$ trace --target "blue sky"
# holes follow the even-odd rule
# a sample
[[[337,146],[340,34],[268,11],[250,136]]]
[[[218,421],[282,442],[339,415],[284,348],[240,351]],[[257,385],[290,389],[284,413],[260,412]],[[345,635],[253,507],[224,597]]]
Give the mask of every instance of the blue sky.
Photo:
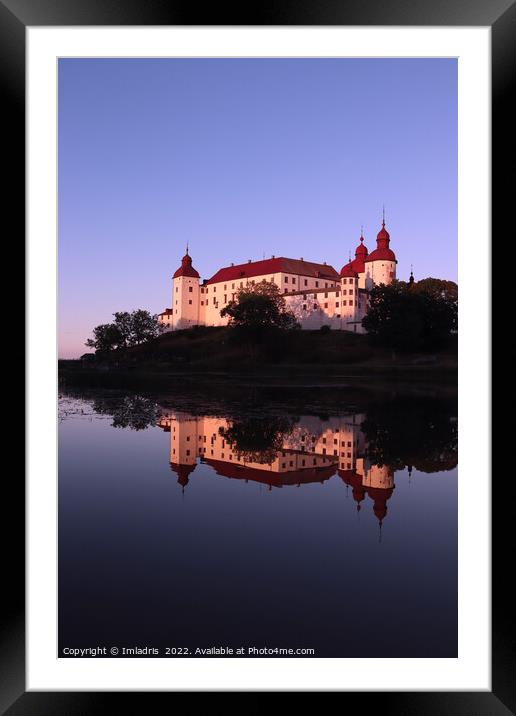
[[[170,305],[171,279],[188,241],[194,264],[203,278],[209,278],[219,267],[275,254],[331,263],[338,271],[356,247],[362,223],[368,249],[373,250],[385,203],[386,223],[398,261],[398,278],[406,278],[413,263],[416,279],[431,276],[457,280],[457,61],[451,59],[64,59],[59,61],[59,159],[58,210],[60,357],[75,357],[85,352],[84,342],[95,325],[111,320],[113,311],[146,308],[155,314]]]

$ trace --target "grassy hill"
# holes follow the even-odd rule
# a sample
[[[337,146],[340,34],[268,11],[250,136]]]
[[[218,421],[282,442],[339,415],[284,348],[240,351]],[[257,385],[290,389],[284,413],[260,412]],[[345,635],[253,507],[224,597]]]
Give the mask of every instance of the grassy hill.
[[[436,354],[398,353],[372,346],[367,336],[341,331],[289,331],[268,336],[259,343],[239,339],[230,328],[195,327],[190,329],[167,333],[146,344],[129,349],[122,355],[111,355],[109,360],[60,361],[60,374],[70,376],[80,371],[82,377],[97,373],[133,373],[160,376],[167,374],[201,374],[205,376],[212,374],[231,376],[265,375],[294,379],[298,376],[317,376],[321,379],[333,376],[362,376],[398,374],[409,377],[438,377],[449,380],[456,380],[457,356],[456,336],[450,339],[450,345]]]

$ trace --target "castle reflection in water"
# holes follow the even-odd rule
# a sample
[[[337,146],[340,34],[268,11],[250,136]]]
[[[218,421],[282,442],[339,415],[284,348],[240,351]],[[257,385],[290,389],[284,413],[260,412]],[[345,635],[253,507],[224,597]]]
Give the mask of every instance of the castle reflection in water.
[[[372,500],[374,513],[380,524],[387,514],[387,503],[394,491],[394,472],[389,466],[372,464],[368,461],[366,439],[360,427],[365,416],[360,414],[351,414],[331,417],[323,421],[317,417],[305,416],[286,429],[274,431],[274,438],[268,448],[256,449],[239,443],[234,421],[223,417],[205,416],[198,417],[171,411],[161,413],[158,424],[163,430],[170,433],[170,465],[183,489],[187,486],[199,462],[209,464],[216,474],[224,477],[266,484],[270,490],[287,486],[299,486],[310,483],[323,483],[336,475],[351,489],[357,511],[361,510],[361,502],[367,498]]]

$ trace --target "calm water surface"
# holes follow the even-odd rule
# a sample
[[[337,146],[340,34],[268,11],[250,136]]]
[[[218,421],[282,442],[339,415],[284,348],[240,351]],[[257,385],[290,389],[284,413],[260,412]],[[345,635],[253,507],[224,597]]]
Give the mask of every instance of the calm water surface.
[[[288,408],[237,412],[199,405],[186,410],[169,397],[100,393],[89,395],[62,393],[60,401],[59,460],[59,644],[61,657],[67,648],[112,647],[131,649],[186,649],[195,657],[195,650],[222,647],[312,649],[315,657],[453,657],[457,655],[457,450],[456,413],[451,403],[430,399],[383,399],[361,407],[329,404],[324,414],[307,414]]]

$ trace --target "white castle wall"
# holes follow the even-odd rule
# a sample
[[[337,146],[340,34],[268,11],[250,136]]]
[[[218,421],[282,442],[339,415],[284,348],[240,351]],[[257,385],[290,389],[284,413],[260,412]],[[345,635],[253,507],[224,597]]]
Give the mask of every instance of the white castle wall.
[[[372,283],[377,285],[382,284],[389,285],[396,277],[396,261],[372,261],[365,264],[366,274],[370,276]],[[368,288],[372,288],[371,284]]]
[[[182,276],[173,279],[172,298],[173,321],[172,326],[174,330],[188,328],[199,324],[199,310],[200,306],[199,297],[199,279],[192,277]]]

